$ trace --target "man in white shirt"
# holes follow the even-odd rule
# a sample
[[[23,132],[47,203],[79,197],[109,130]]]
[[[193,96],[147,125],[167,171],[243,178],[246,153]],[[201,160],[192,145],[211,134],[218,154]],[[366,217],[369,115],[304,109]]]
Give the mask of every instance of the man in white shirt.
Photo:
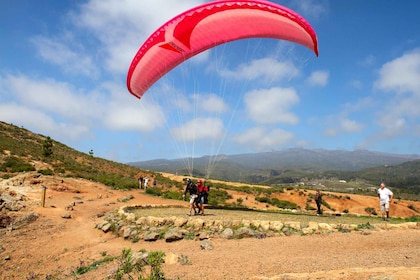
[[[390,203],[392,200],[394,196],[393,192],[386,187],[385,183],[381,183],[380,187],[377,192],[380,203],[380,210],[382,215],[382,219],[385,220],[385,212],[386,214],[386,220],[390,219],[389,218],[389,209]]]

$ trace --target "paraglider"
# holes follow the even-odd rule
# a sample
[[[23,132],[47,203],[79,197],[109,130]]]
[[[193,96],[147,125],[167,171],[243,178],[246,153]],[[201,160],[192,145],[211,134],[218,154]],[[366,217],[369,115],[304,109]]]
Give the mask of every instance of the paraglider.
[[[129,92],[137,98],[141,98],[152,85],[171,70],[184,61],[206,50],[231,41],[248,38],[272,38],[285,40],[305,46],[318,55],[318,44],[316,34],[310,24],[302,17],[294,11],[274,3],[262,0],[239,1],[225,0],[218,0],[198,6],[182,13],[167,22],[155,31],[144,43],[140,48],[131,63],[127,77],[127,85]]]

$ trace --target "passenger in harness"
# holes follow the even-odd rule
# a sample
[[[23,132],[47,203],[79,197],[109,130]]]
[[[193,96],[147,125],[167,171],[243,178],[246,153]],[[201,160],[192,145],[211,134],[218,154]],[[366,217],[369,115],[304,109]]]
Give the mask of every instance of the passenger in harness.
[[[198,209],[198,214],[204,215],[204,204],[207,204],[208,202],[208,186],[207,188],[201,179],[199,179],[197,185],[198,193],[198,197],[197,201],[196,206],[199,210]]]

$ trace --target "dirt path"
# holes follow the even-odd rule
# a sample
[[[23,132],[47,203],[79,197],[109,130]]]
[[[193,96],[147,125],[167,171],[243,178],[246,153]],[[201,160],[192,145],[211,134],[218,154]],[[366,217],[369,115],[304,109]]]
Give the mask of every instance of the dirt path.
[[[24,227],[14,230],[0,230],[0,279],[48,279],[48,274],[56,277],[51,279],[105,279],[116,266],[115,262],[101,266],[96,270],[77,277],[72,273],[76,267],[82,264],[86,265],[107,256],[120,255],[123,248],[131,248],[134,252],[144,248],[148,251],[162,251],[169,255],[186,256],[192,265],[166,264],[163,267],[167,279],[309,279],[420,279],[420,230],[401,230],[373,231],[363,235],[359,232],[325,234],[313,236],[301,236],[297,235],[259,239],[247,239],[235,240],[213,239],[214,250],[201,250],[199,241],[186,240],[170,243],[163,241],[133,243],[95,229],[95,225],[102,220],[101,214],[115,209],[125,204],[120,200],[130,195],[135,196],[127,204],[181,204],[187,207],[187,203],[162,199],[145,195],[138,190],[126,192],[111,191],[102,185],[82,180],[67,180],[63,183],[53,182],[48,187],[46,208],[39,207],[40,185],[27,194],[30,198],[26,213],[33,211],[39,214],[38,220]],[[70,212],[72,219],[63,219],[60,215],[65,212]],[[67,211],[65,207],[75,201],[74,211]]]

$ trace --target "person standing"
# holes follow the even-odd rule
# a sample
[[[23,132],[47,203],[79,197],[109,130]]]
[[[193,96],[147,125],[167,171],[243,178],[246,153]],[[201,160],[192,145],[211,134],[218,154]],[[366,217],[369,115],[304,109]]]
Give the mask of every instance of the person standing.
[[[383,220],[388,220],[389,218],[389,213],[390,203],[392,200],[394,196],[393,192],[389,189],[387,188],[385,183],[382,182],[377,192],[380,204],[380,210],[382,217]],[[386,213],[386,217],[385,219],[385,215]]]
[[[322,206],[322,193],[321,195],[320,190],[317,190],[315,196],[315,200],[317,207],[317,215],[322,215],[321,204]]]
[[[141,175],[138,180],[139,182],[139,189],[142,189],[143,187],[143,178]]]
[[[204,205],[206,197],[207,194],[208,196],[208,190],[207,188],[201,179],[197,182],[198,196],[196,206],[199,209],[198,214],[205,215],[204,212]]]
[[[190,205],[189,212],[188,216],[195,215],[196,213],[195,202],[198,196],[198,190],[196,185],[192,182],[190,178],[186,179],[187,183],[186,188],[183,195],[183,199],[185,200],[186,194],[188,192],[190,196],[189,201]]]

